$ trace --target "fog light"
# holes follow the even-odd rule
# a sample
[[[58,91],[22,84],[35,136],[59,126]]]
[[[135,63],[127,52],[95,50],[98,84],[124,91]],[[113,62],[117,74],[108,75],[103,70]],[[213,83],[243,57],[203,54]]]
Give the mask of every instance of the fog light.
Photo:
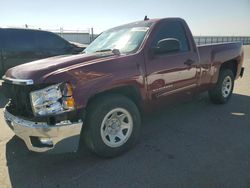
[[[43,144],[52,146],[53,144],[53,142],[51,138],[39,138],[40,142]]]

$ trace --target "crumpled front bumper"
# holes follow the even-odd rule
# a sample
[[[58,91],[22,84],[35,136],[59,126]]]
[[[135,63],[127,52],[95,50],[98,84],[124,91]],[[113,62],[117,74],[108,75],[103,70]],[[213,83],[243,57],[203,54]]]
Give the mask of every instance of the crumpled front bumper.
[[[51,152],[55,153],[68,152],[72,152],[77,151],[79,145],[80,135],[83,123],[80,121],[75,123],[67,122],[69,121],[62,122],[53,126],[51,126],[46,123],[34,122],[23,119],[15,116],[10,113],[5,109],[4,111],[4,115],[6,122],[16,135],[22,139],[25,143],[29,150],[37,152]],[[41,139],[49,140],[49,144],[41,142]]]

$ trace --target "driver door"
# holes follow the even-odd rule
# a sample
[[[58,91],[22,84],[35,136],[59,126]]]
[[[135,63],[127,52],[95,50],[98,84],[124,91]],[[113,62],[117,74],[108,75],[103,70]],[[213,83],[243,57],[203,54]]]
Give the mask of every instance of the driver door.
[[[173,38],[178,40],[180,44],[180,49],[177,51],[158,54],[154,54],[150,55],[146,58],[147,74],[147,84],[148,92],[153,102],[162,103],[163,101],[167,101],[171,102],[175,98],[182,98],[191,97],[194,92],[197,85],[197,81],[198,77],[197,72],[198,58],[196,53],[191,50],[186,33],[185,27],[182,24],[182,22],[176,21],[165,21],[159,23],[158,27],[156,26],[155,32],[152,33],[153,37],[150,44],[150,49],[155,48],[160,40],[165,39]]]

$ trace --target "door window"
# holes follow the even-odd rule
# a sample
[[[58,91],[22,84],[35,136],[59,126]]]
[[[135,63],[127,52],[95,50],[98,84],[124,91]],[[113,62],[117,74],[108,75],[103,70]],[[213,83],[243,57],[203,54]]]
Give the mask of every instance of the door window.
[[[65,49],[67,44],[65,40],[53,33],[47,32],[40,32],[38,33],[37,34],[37,38],[36,38],[38,45],[39,48],[42,49],[60,50]]]
[[[34,33],[33,31],[25,30],[19,30],[12,29],[8,30],[5,30],[4,33],[4,39],[3,37],[4,43],[4,47],[7,52],[11,51],[20,52],[27,52],[34,51],[35,49],[36,44],[35,43],[35,38]]]
[[[156,47],[158,42],[159,41],[163,39],[170,38],[175,38],[179,40],[181,47],[180,51],[182,52],[186,52],[189,51],[189,47],[188,42],[184,28],[181,22],[177,21],[168,21],[166,22],[162,22],[160,26],[157,30],[156,34],[154,38],[151,46],[154,47]]]

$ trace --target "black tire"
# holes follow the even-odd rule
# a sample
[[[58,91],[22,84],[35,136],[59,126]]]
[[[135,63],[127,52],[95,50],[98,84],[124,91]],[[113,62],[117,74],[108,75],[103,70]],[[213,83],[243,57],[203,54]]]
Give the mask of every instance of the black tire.
[[[136,142],[139,136],[140,129],[141,125],[141,119],[139,111],[137,107],[131,100],[124,96],[116,94],[108,94],[110,95],[102,96],[97,98],[88,106],[87,111],[86,124],[82,132],[83,139],[88,149],[93,152],[99,156],[104,157],[114,157],[119,155],[129,150]],[[111,147],[106,144],[103,139],[101,133],[101,126],[104,119],[108,113],[117,108],[121,108],[126,110],[130,114],[132,118],[133,125],[132,131],[126,142],[122,145],[118,147]]]
[[[229,69],[222,69],[220,72],[219,76],[218,81],[214,88],[209,91],[209,96],[211,101],[216,104],[225,104],[230,98],[232,94],[234,86],[234,82],[235,78],[234,73]],[[230,77],[232,82],[232,86],[230,90],[230,92],[226,92],[229,94],[225,96],[224,97],[222,89],[223,87],[223,81],[228,77]]]

